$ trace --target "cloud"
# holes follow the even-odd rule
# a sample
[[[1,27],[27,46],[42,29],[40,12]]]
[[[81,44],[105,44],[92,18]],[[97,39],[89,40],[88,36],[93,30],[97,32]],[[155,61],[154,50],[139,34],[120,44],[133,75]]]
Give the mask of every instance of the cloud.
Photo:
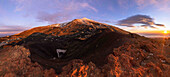
[[[0,15],[3,11],[1,7],[0,5]]]
[[[130,3],[132,3],[131,0],[117,0],[120,7],[127,9],[132,6],[134,6]]]
[[[170,4],[169,6],[170,2],[170,0],[117,0],[118,3],[120,7],[125,8],[123,9],[128,9],[132,7],[133,9],[133,7],[137,7],[139,9],[141,9],[139,10],[146,8],[144,9],[148,9],[148,7],[151,8],[156,9],[160,11],[168,12],[169,14],[170,10],[169,12],[170,8]]]
[[[2,16],[2,15],[6,14],[6,10],[0,5],[0,16]]]
[[[19,32],[23,31],[29,28],[26,27],[18,26],[11,25],[13,26],[9,26],[5,25],[7,26],[0,26],[1,27],[0,30],[1,33],[6,33]]]
[[[92,6],[87,3],[81,3],[81,5],[80,6],[84,8],[88,8],[96,12],[98,12],[98,10]]]
[[[141,27],[148,28],[148,25],[141,25]],[[149,27],[152,28],[158,29],[155,27],[150,25]]]
[[[144,32],[146,33],[137,33],[140,35],[148,37],[165,37],[165,35],[164,36],[161,32],[159,33],[148,33]],[[170,37],[170,35],[166,35],[167,36],[166,37]]]
[[[134,24],[142,24],[141,27],[147,28],[148,27],[153,28],[157,28],[152,25],[164,27],[164,25],[162,24],[155,24],[154,19],[149,16],[145,15],[135,15],[130,17],[129,17],[125,19],[118,21],[118,24],[117,25],[130,27],[134,27]]]
[[[161,24],[155,24],[156,26],[165,27],[165,25]]]
[[[17,12],[21,11],[25,11],[27,13],[26,16],[32,16],[38,19],[38,21],[45,22],[54,23],[66,21],[74,17],[80,16],[83,11],[96,12],[98,12],[98,10],[94,7],[88,3],[88,1],[84,2],[86,1],[70,0],[49,0],[51,1],[47,0],[13,0],[16,4],[17,6],[15,10]]]
[[[169,11],[170,10],[170,6],[169,3],[170,5],[170,0],[134,0],[138,7],[139,8],[144,8],[150,6],[157,8],[158,10]]]
[[[0,23],[0,37],[4,37],[4,36],[16,34],[26,30],[30,28],[31,27],[27,27],[16,25],[7,25],[3,23]]]
[[[135,26],[128,24],[123,23],[121,24],[116,24],[118,25],[130,27],[135,27]]]
[[[71,16],[68,12],[63,13],[61,12],[60,12],[49,14],[51,13],[45,12],[39,12],[39,13],[36,18],[37,18],[39,22],[47,22],[51,24],[54,23],[62,22],[70,19],[74,16],[76,16],[72,14]]]
[[[7,26],[0,26],[1,27],[0,30],[0,37],[2,37],[10,35],[16,34],[28,29],[28,27],[16,26],[13,25],[9,26],[5,25]]]

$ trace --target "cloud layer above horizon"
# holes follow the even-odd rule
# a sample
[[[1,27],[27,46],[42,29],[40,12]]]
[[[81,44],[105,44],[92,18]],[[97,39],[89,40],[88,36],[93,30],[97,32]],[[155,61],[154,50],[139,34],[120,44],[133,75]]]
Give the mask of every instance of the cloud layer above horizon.
[[[162,24],[157,24],[153,21],[155,20],[149,16],[145,15],[136,15],[129,17],[125,19],[118,21],[118,24],[117,25],[131,27],[135,27],[134,24],[141,24],[140,27],[143,27],[148,28],[146,27],[157,28],[153,26],[155,25],[156,26],[166,27]]]

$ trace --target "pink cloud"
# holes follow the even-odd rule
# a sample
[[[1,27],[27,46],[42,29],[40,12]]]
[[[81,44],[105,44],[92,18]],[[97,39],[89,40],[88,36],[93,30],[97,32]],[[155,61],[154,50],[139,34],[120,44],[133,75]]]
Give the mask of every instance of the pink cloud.
[[[56,0],[50,0],[52,1],[46,0],[11,0],[15,2],[17,6],[15,10],[17,11],[28,10],[40,11],[47,10],[56,10],[54,9],[59,10],[74,10],[72,11],[79,10],[91,10],[97,12],[98,10],[92,6],[90,5],[86,2],[79,1],[75,0],[68,1]]]
[[[122,7],[126,9],[127,9],[133,6],[134,8],[135,4],[134,6],[135,3],[139,9],[148,8],[146,7],[151,7],[155,8],[160,11],[170,12],[169,9],[170,11],[170,7],[169,3],[170,5],[170,0],[118,0],[118,4]],[[134,1],[134,5],[133,3]]]
[[[113,6],[109,5],[111,6],[108,6],[108,10],[112,11],[113,13],[114,9]]]
[[[82,3],[81,6],[85,8],[88,8],[96,12],[99,11],[97,9],[87,3]]]
[[[2,15],[6,13],[5,9],[3,9],[3,8],[0,4],[0,14]]]
[[[79,1],[75,0],[68,1],[58,0],[49,0],[51,1],[47,0],[13,0],[16,4],[17,6],[15,10],[16,12],[20,11],[24,11],[28,14],[25,14],[25,16],[31,16],[38,17],[36,18],[40,21],[55,22],[61,22],[69,19],[73,17],[73,16],[77,16],[81,14],[79,13],[84,10],[87,11],[94,12],[98,12],[98,11],[95,7],[91,6],[88,2]]]
[[[0,31],[1,33],[5,33],[16,32],[20,32],[25,30],[29,28],[28,27],[24,27],[15,25],[8,26],[10,25],[1,25],[0,28],[1,26]]]
[[[46,12],[42,11],[44,12],[39,12],[39,14],[37,16],[38,21],[41,22],[46,22],[46,21],[50,24],[61,22],[63,22],[70,19],[74,16],[75,16],[75,14],[71,14],[71,15],[67,12],[61,12],[51,13],[53,14]]]
[[[129,3],[132,3],[131,0],[118,0],[118,3],[120,7],[127,9],[133,5]]]
[[[165,11],[169,11],[170,10],[170,6],[169,3],[170,5],[170,0],[134,0],[140,9],[144,8],[150,5],[151,5],[159,10]]]
[[[0,37],[4,37],[4,36],[16,34],[28,29],[30,29],[28,27],[24,27],[15,25],[10,25],[12,26],[0,24]],[[3,26],[2,27],[2,25],[3,25]]]
[[[31,5],[30,1],[31,2],[33,1],[31,0],[10,0],[16,3],[16,6],[15,11],[18,12],[16,11],[21,11],[25,9],[26,8],[28,8],[26,7]]]

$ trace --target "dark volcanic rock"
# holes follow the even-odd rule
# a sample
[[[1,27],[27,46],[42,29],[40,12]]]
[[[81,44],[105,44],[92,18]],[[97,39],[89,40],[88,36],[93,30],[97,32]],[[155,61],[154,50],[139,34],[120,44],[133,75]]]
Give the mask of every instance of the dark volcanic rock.
[[[43,70],[43,69],[37,62],[33,63],[32,63],[30,58],[27,57],[30,56],[30,53],[28,49],[26,49],[22,46],[14,46],[16,47],[12,47],[3,49],[0,50],[0,76],[11,77],[16,77],[21,76],[25,77],[23,76],[29,77],[27,76],[32,77],[36,77],[34,76],[38,77],[47,76],[47,75],[51,77],[51,76],[55,77],[55,71],[53,69],[47,70]]]

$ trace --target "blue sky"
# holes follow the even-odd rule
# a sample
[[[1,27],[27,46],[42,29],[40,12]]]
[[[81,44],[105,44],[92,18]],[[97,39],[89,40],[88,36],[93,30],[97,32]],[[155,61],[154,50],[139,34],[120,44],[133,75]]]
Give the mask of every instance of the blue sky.
[[[132,32],[140,32],[151,31],[166,30],[170,30],[170,21],[169,23],[170,17],[170,0],[0,0],[0,34],[12,34],[20,32],[24,30],[39,26],[44,26],[50,24],[65,22],[78,18],[82,18],[84,17],[101,22],[113,25]],[[150,28],[152,27],[145,28],[139,26],[142,24],[132,24],[136,27],[131,27],[116,25],[119,21],[135,15],[145,15],[152,18],[154,23],[163,24],[166,26],[164,27],[154,26],[157,28]]]

